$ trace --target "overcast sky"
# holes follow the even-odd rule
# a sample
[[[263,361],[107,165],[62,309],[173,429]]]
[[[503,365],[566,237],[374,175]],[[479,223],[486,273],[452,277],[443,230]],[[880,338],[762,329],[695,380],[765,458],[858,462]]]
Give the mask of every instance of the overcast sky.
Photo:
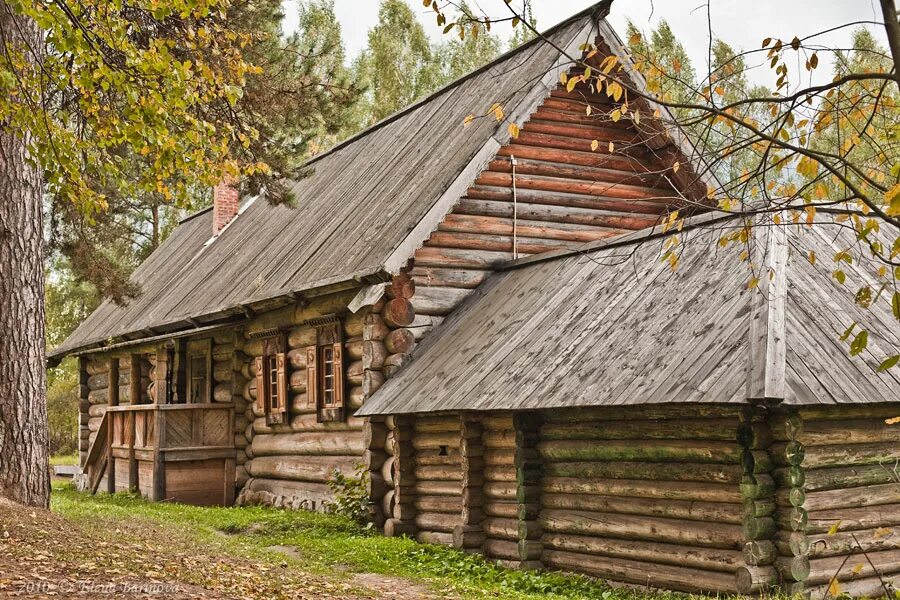
[[[622,37],[628,19],[645,31],[656,25],[660,19],[665,19],[682,42],[695,65],[701,68],[707,63],[708,34],[707,3],[711,16],[713,34],[739,49],[756,49],[765,37],[781,38],[787,41],[795,35],[802,36],[854,21],[882,21],[877,0],[756,0],[752,2],[728,0],[618,0],[613,3],[610,21]],[[355,57],[366,45],[367,31],[377,20],[379,0],[335,0],[335,11],[342,27],[344,43],[349,57]],[[533,0],[532,4],[540,29],[545,29],[592,4],[592,0]],[[444,36],[436,25],[433,11],[423,8],[421,0],[407,0],[416,12],[432,39],[439,40]],[[850,28],[819,38],[824,45],[846,46],[850,39]],[[490,15],[508,14],[502,0],[479,0],[478,4]],[[296,26],[297,0],[286,0],[287,30]],[[768,69],[761,68],[749,75],[757,82],[770,84]],[[820,54],[820,73],[824,76],[831,70],[830,59]],[[495,32],[505,37],[509,35],[510,27],[495,27]],[[883,41],[885,36],[877,26],[870,26]]]

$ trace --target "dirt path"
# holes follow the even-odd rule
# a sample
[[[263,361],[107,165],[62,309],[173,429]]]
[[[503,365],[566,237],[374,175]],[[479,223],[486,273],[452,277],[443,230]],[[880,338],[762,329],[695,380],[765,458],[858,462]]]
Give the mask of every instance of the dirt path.
[[[376,576],[356,575],[343,580],[300,572],[285,563],[281,565],[237,558],[210,547],[202,547],[175,531],[143,520],[75,523],[48,511],[24,508],[0,499],[0,597],[7,598],[156,598],[165,600],[238,598],[275,600],[286,599],[398,598],[416,600],[432,597],[426,591],[404,582]]]

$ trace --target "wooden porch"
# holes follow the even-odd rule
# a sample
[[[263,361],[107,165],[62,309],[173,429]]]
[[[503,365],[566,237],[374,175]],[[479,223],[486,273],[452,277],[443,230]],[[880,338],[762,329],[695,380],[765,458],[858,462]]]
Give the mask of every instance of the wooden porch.
[[[166,500],[198,505],[231,505],[234,499],[235,456],[233,424],[233,405],[220,403],[198,404],[154,404],[111,406],[107,408],[96,437],[90,446],[82,468],[86,478],[85,485],[94,493],[101,489],[110,493],[132,490],[155,501]]]

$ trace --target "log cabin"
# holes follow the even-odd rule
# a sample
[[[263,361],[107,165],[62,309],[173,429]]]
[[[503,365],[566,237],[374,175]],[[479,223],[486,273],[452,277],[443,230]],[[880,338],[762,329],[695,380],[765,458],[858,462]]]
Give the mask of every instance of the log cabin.
[[[366,474],[372,518],[385,533],[456,546],[513,567],[579,571],[612,580],[691,591],[756,593],[777,585],[791,591],[820,592],[850,554],[840,584],[853,595],[877,594],[880,576],[900,573],[900,481],[896,470],[898,430],[883,423],[900,401],[896,375],[875,375],[877,343],[851,361],[833,331],[851,317],[898,340],[890,314],[863,312],[797,256],[832,244],[826,233],[784,229],[761,240],[775,276],[749,292],[746,265],[714,248],[722,229],[742,226],[707,204],[711,176],[687,137],[655,116],[665,112],[650,101],[632,100],[645,117],[639,122],[609,117],[619,103],[581,84],[569,91],[558,82],[575,55],[598,65],[611,53],[620,57],[622,76],[643,87],[607,17],[609,0],[575,15],[525,44],[309,161],[307,176],[291,183],[297,207],[272,206],[262,197],[240,198],[235,185],[216,186],[213,207],[187,217],[132,276],[142,293],[125,306],[104,302],[49,358],[77,357],[80,365],[80,484],[91,491],[134,490],[152,499],[204,504],[262,503],[284,508],[328,510],[334,470]],[[672,273],[658,261],[663,224],[674,209],[686,218],[684,267]],[[856,571],[860,546],[874,559]],[[844,523],[833,537],[825,535],[837,519]],[[833,295],[836,310],[820,314]],[[514,138],[506,125],[523,124]],[[586,59],[586,42],[599,51]]]

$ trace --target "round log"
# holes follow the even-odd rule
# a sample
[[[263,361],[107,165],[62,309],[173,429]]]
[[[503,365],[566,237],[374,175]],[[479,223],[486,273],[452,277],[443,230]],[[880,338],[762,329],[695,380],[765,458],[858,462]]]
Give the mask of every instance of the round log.
[[[735,550],[704,548],[675,544],[663,544],[656,541],[609,539],[598,537],[551,533],[541,536],[541,541],[546,549],[566,551],[634,560],[650,565],[663,564],[723,572],[731,574],[742,565],[742,553]]]
[[[389,489],[384,495],[381,502],[383,513],[386,515],[392,515],[394,511],[395,501],[394,503],[395,493],[395,489]]]
[[[650,426],[645,420],[629,419],[605,423],[600,426],[596,423],[588,421],[576,422],[555,422],[545,423],[541,428],[541,437],[545,440],[633,440],[637,439],[684,440],[698,441],[703,440],[730,442],[735,441],[737,422],[733,419],[667,419],[656,421]]]
[[[383,308],[381,315],[385,324],[392,328],[402,328],[410,325],[413,321],[415,316],[415,312],[412,304],[409,299],[401,298],[395,298],[388,301]]]
[[[352,410],[357,410],[362,407],[366,398],[362,386],[355,386],[350,388],[347,401],[348,407]]]
[[[537,447],[542,457],[550,461],[605,460],[718,463],[739,464],[741,449],[736,443],[718,442],[697,442],[673,440],[646,441],[630,440],[611,441],[600,444],[587,444],[582,441],[572,440],[541,441]]]
[[[312,406],[309,401],[308,396],[304,391],[300,393],[293,393],[290,400],[289,411],[291,415],[306,415],[315,414],[316,410],[315,406]]]
[[[242,392],[242,396],[247,403],[255,404],[256,396],[256,387],[257,383],[255,378],[251,378],[244,386]]]
[[[553,493],[619,496],[634,498],[653,498],[675,500],[691,500],[709,502],[721,502],[737,504],[735,511],[739,516],[742,499],[739,491],[735,486],[728,484],[714,484],[690,482],[662,482],[635,480],[592,479],[545,477],[542,482],[543,492]]]
[[[415,283],[412,277],[407,273],[402,273],[394,276],[385,290],[390,298],[395,298],[408,299],[412,298],[415,292]]]
[[[231,385],[227,383],[220,383],[214,387],[213,394],[213,401],[220,403],[228,403],[232,401],[233,397]]]
[[[297,370],[305,370],[307,366],[307,349],[305,348],[295,348],[290,350],[287,354],[288,361],[292,369]]]
[[[347,381],[354,386],[362,386],[365,370],[362,360],[358,360],[350,363],[347,367],[346,374]]]
[[[742,594],[758,594],[766,591],[776,586],[780,583],[778,572],[773,566],[758,566],[748,565],[738,569],[735,574],[735,581],[737,590]]]
[[[232,380],[233,374],[232,366],[230,362],[213,362],[213,378],[215,382],[220,383],[229,382]]]
[[[90,391],[87,398],[89,403],[94,405],[99,404],[106,404],[108,401],[108,390],[105,388]]]
[[[412,361],[411,355],[407,354],[392,354],[385,358],[382,370],[385,377],[391,377],[405,365]]]
[[[307,326],[300,326],[291,329],[288,334],[288,345],[292,348],[304,348],[308,346],[316,345],[318,341],[318,334],[315,327]]]
[[[88,375],[95,375],[103,373],[108,373],[109,369],[109,364],[108,360],[99,360],[93,359],[87,361],[86,368]]]
[[[109,385],[109,375],[107,371],[89,376],[87,384],[89,390],[94,391],[92,390],[106,389]]]
[[[581,572],[599,578],[646,586],[663,588],[689,592],[704,591],[715,593],[730,593],[735,591],[735,574],[669,565],[655,564],[625,559],[555,550],[544,550],[540,558],[544,566],[557,570]]]
[[[231,341],[227,343],[213,345],[212,354],[213,361],[231,361],[234,354],[234,345]]]
[[[670,519],[662,519],[640,515],[613,514],[570,510],[546,509],[541,512],[539,520],[541,526],[545,532],[570,534],[621,539],[651,539],[656,541],[726,549],[742,550],[744,539],[741,528],[733,525],[712,523],[686,522]]]
[[[415,524],[420,530],[429,531],[434,531],[448,533],[452,533],[454,527],[460,524],[461,518],[459,514],[437,513],[418,513],[415,518]]]
[[[748,541],[744,546],[742,553],[744,562],[749,565],[763,565],[772,564],[778,556],[778,551],[774,543],[770,540]]]
[[[795,556],[793,557],[781,557],[777,558],[774,564],[783,579],[798,582],[803,582],[810,576],[810,561],[808,556]]]
[[[394,476],[395,471],[396,457],[390,456],[384,460],[380,469],[380,472],[385,482],[391,487],[396,484]]]
[[[392,354],[410,354],[414,348],[416,343],[414,334],[409,329],[403,328],[398,328],[390,331],[384,340],[384,344],[388,352]]]
[[[773,541],[781,554],[787,556],[797,556],[806,555],[811,552],[810,538],[803,532],[793,532],[778,530],[773,537]]]
[[[88,411],[89,417],[93,418],[96,417],[101,417],[105,414],[107,409],[107,405],[103,404],[104,405],[91,405]]]
[[[363,437],[357,429],[352,431],[339,431],[281,434],[255,435],[251,446],[254,456],[289,455],[339,455],[360,457],[363,452]]]
[[[350,475],[354,472],[359,461],[359,457],[317,456],[258,456],[249,463],[249,472],[251,476],[268,478],[325,483],[332,479],[336,469]]]
[[[803,486],[807,493],[816,491],[840,489],[884,484],[897,482],[896,475],[892,468],[887,468],[883,465],[866,465],[860,466],[805,470],[805,482]]]
[[[387,427],[382,423],[374,421],[369,421],[364,430],[364,447],[371,449],[384,449],[385,447],[389,431]]]
[[[345,341],[345,356],[354,361],[357,360],[362,360],[363,356],[363,348],[365,344],[364,340],[360,337],[352,338]]]
[[[383,342],[379,341],[365,341],[363,344],[363,351],[362,362],[365,369],[377,370],[382,368],[385,364],[388,353]]]
[[[483,545],[483,551],[485,555],[491,558],[496,558],[519,561],[518,547],[517,542],[505,540],[493,539],[487,538]]]
[[[382,371],[368,370],[363,374],[362,385],[361,384],[364,398],[370,398],[384,383],[385,377]]]
[[[458,496],[457,497],[447,496],[416,496],[413,503],[415,508],[420,511],[425,512],[445,513],[457,515],[461,515],[462,507],[462,498]]]
[[[799,549],[806,548],[810,557],[814,558],[835,556],[859,553],[871,553],[886,550],[900,550],[900,526],[895,526],[849,532],[838,532],[832,535],[815,534],[811,536],[801,534],[805,546],[800,545]]]
[[[303,393],[307,391],[308,374],[307,374],[306,370],[292,370],[289,377],[289,386],[291,391],[295,393]]]
[[[413,489],[416,494],[421,495],[454,496],[459,496],[461,492],[461,487],[459,482],[447,481],[421,481],[417,480],[413,485]]]
[[[439,448],[443,446],[454,448],[458,448],[460,441],[460,437],[459,433],[451,432],[443,433],[416,433],[412,438],[412,444],[414,449],[418,450],[432,448]]]
[[[390,329],[385,323],[380,314],[370,314],[366,316],[363,333],[364,339],[373,341],[378,340],[384,340],[390,331]]]
[[[715,465],[700,463],[682,463],[617,462],[563,462],[547,463],[544,468],[544,473],[549,476],[570,477],[601,478],[657,480],[664,481],[688,481],[730,483],[739,484],[742,474],[741,467],[737,465]]]
[[[900,483],[888,483],[879,485],[872,485],[855,488],[837,489],[806,493],[803,505],[808,511],[826,510],[844,508],[853,508],[886,504],[900,504]]]
[[[413,428],[416,433],[455,432],[459,433],[461,429],[461,422],[459,416],[440,416],[438,417],[420,417],[416,418],[413,424]]]
[[[810,511],[794,507],[793,511],[802,511],[806,517],[805,530],[810,533],[827,533],[835,524],[839,523],[839,531],[850,531],[892,527],[900,523],[900,504],[891,504],[866,507]]]
[[[444,465],[432,465],[430,466],[416,466],[414,473],[417,479],[422,480],[461,481],[462,477],[461,467],[458,465],[442,466]]]
[[[369,311],[366,307],[357,312],[349,314],[344,320],[343,324],[346,337],[351,338],[360,338],[363,336],[365,321]]]
[[[362,418],[352,417],[348,418],[346,422],[318,422],[316,413],[312,412],[291,417],[289,423],[268,425],[265,418],[261,416],[254,419],[253,424],[255,433],[297,433],[357,431],[362,430],[364,423]]]

